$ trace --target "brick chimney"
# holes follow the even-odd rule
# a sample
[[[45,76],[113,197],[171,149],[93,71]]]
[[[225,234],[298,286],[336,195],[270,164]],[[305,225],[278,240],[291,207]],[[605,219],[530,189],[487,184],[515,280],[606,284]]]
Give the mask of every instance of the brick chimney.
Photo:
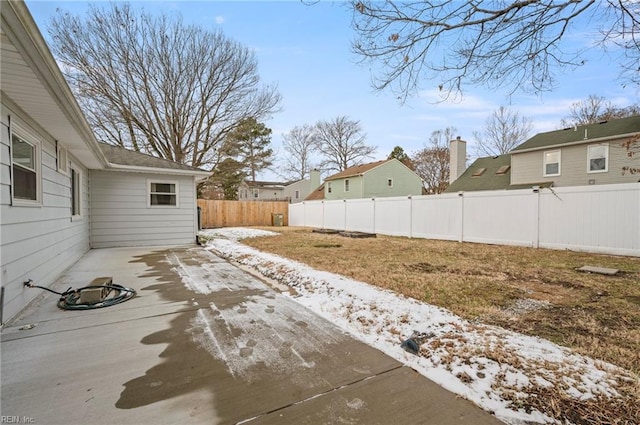
[[[466,142],[462,140],[459,135],[455,140],[451,140],[449,145],[450,153],[450,171],[449,184],[456,180],[461,175],[462,175],[466,168]]]

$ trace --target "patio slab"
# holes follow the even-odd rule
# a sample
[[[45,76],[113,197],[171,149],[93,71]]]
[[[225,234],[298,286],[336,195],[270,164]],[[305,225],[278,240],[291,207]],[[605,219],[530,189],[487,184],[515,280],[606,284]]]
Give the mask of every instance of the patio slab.
[[[98,424],[251,423],[385,423],[453,423],[498,424],[499,420],[438,386],[383,353],[356,340],[260,280],[199,247],[93,249],[53,285],[59,290],[84,286],[97,276],[114,276],[114,282],[137,290],[135,299],[111,307],[88,311],[61,311],[56,306],[57,296],[45,292],[2,331],[2,415],[32,418],[34,423],[61,424]]]

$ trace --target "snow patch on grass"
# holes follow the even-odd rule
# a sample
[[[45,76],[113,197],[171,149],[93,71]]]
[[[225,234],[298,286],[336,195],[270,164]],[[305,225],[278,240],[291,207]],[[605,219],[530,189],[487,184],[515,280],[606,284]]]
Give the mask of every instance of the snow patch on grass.
[[[541,403],[532,403],[530,398],[552,387],[564,397],[579,400],[618,397],[618,385],[629,380],[629,374],[621,368],[574,353],[569,349],[540,338],[526,336],[497,327],[468,322],[446,310],[335,274],[316,270],[297,262],[242,245],[238,240],[244,237],[265,236],[273,233],[260,230],[234,228],[205,232],[209,249],[226,258],[251,267],[268,277],[295,288],[297,292],[296,301],[332,322],[363,342],[377,348],[453,392],[475,403],[509,424],[536,423],[563,423],[533,407]],[[410,354],[399,346],[402,341],[410,337],[415,331],[430,336],[420,340],[419,356]]]

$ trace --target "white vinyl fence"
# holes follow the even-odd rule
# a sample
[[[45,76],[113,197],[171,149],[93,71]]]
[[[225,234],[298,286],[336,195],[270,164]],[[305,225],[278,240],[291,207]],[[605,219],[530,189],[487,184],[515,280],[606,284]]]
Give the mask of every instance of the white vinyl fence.
[[[423,196],[325,201],[308,201],[289,205],[289,225],[423,238],[573,250],[640,257],[640,183],[555,188],[551,189],[472,192]]]

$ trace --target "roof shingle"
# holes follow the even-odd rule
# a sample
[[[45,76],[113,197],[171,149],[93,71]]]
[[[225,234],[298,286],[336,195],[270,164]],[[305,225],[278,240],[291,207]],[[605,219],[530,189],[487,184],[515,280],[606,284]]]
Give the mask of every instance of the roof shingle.
[[[206,171],[197,168],[138,152],[100,142],[99,146],[109,162],[115,164],[128,166],[154,168],[159,168],[179,170],[201,172]]]
[[[576,126],[565,129],[542,133],[537,134],[512,150],[513,153],[518,153],[524,151],[540,149],[552,146],[582,142],[587,143],[591,142],[595,139],[612,136],[640,132],[640,115],[624,118],[593,124]]]
[[[324,180],[327,181],[339,179],[348,177],[352,177],[361,175],[370,170],[387,162],[392,161],[392,159],[386,159],[388,160],[383,160],[366,164],[359,165],[350,167],[336,174],[329,176]]]

